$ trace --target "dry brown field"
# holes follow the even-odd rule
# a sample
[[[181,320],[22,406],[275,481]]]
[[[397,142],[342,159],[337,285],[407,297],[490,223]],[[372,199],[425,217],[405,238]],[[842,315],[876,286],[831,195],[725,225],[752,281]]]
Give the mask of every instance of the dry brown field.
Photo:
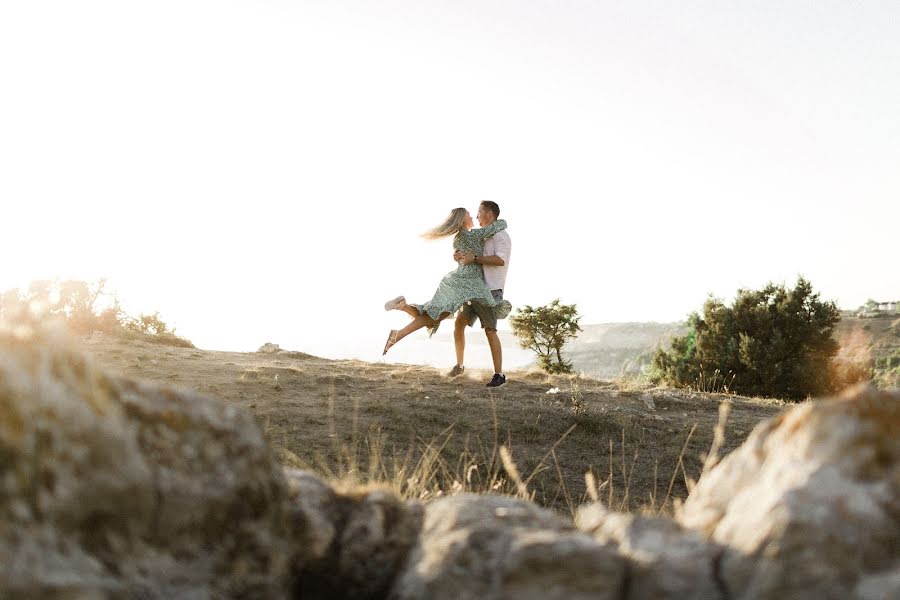
[[[198,391],[252,412],[284,465],[310,469],[341,482],[385,482],[407,497],[429,498],[458,491],[525,493],[540,504],[567,514],[586,499],[585,473],[593,473],[603,500],[618,509],[668,512],[699,476],[718,419],[720,402],[731,401],[731,412],[725,431],[723,454],[743,442],[755,425],[784,408],[779,401],[666,389],[634,389],[617,382],[523,371],[508,373],[509,384],[495,391],[484,387],[488,372],[467,371],[465,376],[453,379],[430,367],[324,359],[298,352],[242,353],[171,347],[140,341],[96,337],[83,343],[99,364],[111,372]],[[509,462],[504,466],[500,449],[507,447],[520,481],[510,476]]]

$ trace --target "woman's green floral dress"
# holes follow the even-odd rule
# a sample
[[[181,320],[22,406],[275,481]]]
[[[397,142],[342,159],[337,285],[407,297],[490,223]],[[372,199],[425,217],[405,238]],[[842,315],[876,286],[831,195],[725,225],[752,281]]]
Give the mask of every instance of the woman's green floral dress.
[[[431,300],[422,305],[410,304],[422,314],[427,314],[436,321],[443,312],[453,314],[464,304],[468,302],[478,303],[494,308],[498,319],[506,318],[512,308],[511,303],[505,300],[499,302],[494,299],[484,280],[483,265],[472,263],[468,265],[459,264],[458,268],[444,276]],[[465,252],[472,252],[477,256],[483,256],[484,240],[507,228],[506,220],[498,220],[486,227],[467,231],[462,229],[454,238],[453,248]],[[429,328],[429,333],[433,334],[438,329],[439,322],[433,328]]]

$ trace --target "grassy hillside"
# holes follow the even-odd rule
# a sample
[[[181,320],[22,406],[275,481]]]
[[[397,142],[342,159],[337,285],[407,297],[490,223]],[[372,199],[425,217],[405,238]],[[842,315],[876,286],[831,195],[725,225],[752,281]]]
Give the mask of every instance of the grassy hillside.
[[[501,464],[500,446],[508,446],[515,464],[537,502],[566,513],[586,497],[585,472],[592,469],[599,482],[608,481],[601,491],[603,498],[618,508],[671,507],[672,499],[685,497],[689,478],[698,478],[704,453],[709,449],[722,396],[669,390],[631,391],[602,380],[549,377],[535,372],[511,372],[509,385],[493,392],[483,387],[486,371],[451,380],[433,368],[383,363],[326,360],[298,352],[271,354],[218,352],[96,337],[85,344],[100,363],[115,372],[157,382],[196,389],[253,412],[284,463],[343,478],[387,481],[407,496],[427,498],[457,490],[513,492],[516,488]],[[737,447],[758,422],[781,409],[778,402],[733,397],[733,409],[726,432],[726,449]]]

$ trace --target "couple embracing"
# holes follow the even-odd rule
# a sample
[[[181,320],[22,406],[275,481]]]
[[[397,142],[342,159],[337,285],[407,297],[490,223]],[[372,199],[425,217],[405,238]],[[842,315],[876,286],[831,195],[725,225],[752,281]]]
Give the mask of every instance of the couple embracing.
[[[416,330],[427,327],[432,335],[437,329],[441,321],[456,313],[454,336],[457,363],[449,373],[452,378],[464,372],[465,328],[480,320],[490,347],[495,374],[486,387],[500,387],[507,382],[502,370],[502,350],[497,330],[497,321],[506,317],[512,308],[510,303],[502,298],[511,250],[511,240],[506,230],[506,221],[499,219],[500,209],[493,201],[482,201],[476,217],[481,228],[475,228],[470,213],[464,208],[453,209],[445,222],[422,235],[427,239],[438,239],[453,236],[454,258],[458,264],[457,268],[443,277],[432,299],[424,304],[408,304],[402,295],[385,303],[385,310],[402,310],[413,320],[401,330],[391,330],[384,348],[384,354],[399,341]]]

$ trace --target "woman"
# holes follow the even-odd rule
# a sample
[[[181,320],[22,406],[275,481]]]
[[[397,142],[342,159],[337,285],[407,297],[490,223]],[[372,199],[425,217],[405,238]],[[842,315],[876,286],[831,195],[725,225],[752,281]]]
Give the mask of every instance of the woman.
[[[476,302],[494,308],[498,319],[506,318],[512,308],[508,301],[496,301],[484,281],[483,267],[476,262],[465,265],[460,263],[458,268],[444,276],[432,298],[423,305],[407,304],[403,295],[385,303],[385,310],[400,310],[407,313],[413,320],[402,330],[391,330],[384,348],[383,356],[396,343],[411,333],[423,327],[428,327],[432,335],[438,328],[440,321],[455,313],[466,302]],[[423,234],[426,239],[437,239],[454,236],[453,249],[474,253],[477,257],[482,256],[484,241],[506,227],[506,220],[497,220],[485,228],[473,229],[473,220],[465,208],[455,208],[441,225]]]

